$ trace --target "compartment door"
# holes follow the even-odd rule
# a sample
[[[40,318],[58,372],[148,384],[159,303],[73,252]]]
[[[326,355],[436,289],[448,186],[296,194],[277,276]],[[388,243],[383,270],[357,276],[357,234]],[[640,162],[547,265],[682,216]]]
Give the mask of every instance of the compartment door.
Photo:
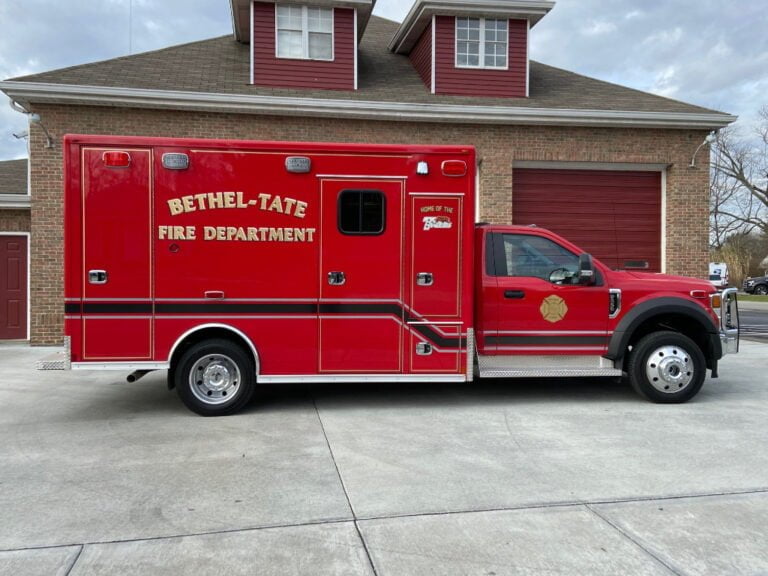
[[[88,360],[121,361],[151,359],[152,329],[151,222],[151,193],[150,150],[140,149],[84,148],[82,152],[83,196],[83,359]]]
[[[328,179],[321,181],[322,223],[322,240],[320,274],[319,372],[358,373],[402,373],[403,325],[402,292],[403,288],[403,208],[404,180],[377,180]]]
[[[461,349],[462,309],[461,263],[463,255],[462,237],[463,223],[463,198],[451,195],[411,195],[410,202],[412,251],[409,283],[411,312],[408,323],[411,334],[409,349],[411,372],[437,372],[456,373],[460,371],[459,353]]]

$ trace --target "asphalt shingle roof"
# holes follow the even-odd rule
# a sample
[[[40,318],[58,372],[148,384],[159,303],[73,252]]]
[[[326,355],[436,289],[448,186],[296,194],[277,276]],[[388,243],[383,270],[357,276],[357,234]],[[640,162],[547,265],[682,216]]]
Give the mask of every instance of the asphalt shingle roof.
[[[287,96],[324,99],[436,104],[456,104],[527,108],[686,113],[711,113],[711,110],[598,80],[533,61],[530,62],[530,94],[528,98],[489,98],[434,95],[429,92],[406,56],[391,53],[386,46],[399,26],[396,22],[372,16],[360,45],[358,91],[265,88],[249,85],[250,46],[238,42],[230,35],[167,48],[151,52],[46,72],[12,79],[19,82],[34,82],[73,85],[229,94]]]
[[[28,175],[26,158],[17,160],[0,161],[0,195],[5,194],[10,194],[27,195],[27,177]]]

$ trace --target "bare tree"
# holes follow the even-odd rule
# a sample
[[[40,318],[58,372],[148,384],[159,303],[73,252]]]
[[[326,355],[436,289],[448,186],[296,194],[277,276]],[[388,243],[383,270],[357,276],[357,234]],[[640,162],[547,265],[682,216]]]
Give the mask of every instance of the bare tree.
[[[736,233],[747,234],[754,231],[764,236],[768,235],[768,105],[760,110],[760,120],[752,138],[741,138],[733,128],[722,129],[718,134],[714,145],[710,191],[710,239],[714,248],[723,246],[727,238]]]

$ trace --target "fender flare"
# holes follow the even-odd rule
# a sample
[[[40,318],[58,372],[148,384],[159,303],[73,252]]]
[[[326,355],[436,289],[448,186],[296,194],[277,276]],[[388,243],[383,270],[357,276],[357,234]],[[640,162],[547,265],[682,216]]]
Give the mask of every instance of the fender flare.
[[[632,336],[639,326],[649,319],[655,316],[669,314],[676,314],[686,316],[700,324],[708,332],[709,350],[704,350],[705,356],[711,355],[715,361],[722,356],[722,346],[720,340],[718,327],[702,307],[690,301],[681,298],[671,297],[659,297],[640,303],[627,312],[617,326],[610,340],[606,357],[613,360],[619,360],[623,357]]]

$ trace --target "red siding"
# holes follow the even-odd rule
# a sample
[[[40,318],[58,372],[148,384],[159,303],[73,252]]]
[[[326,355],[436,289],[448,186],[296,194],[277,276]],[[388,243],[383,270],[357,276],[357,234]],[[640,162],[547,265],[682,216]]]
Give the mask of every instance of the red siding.
[[[428,89],[431,90],[432,74],[432,24],[430,23],[424,31],[421,37],[409,55],[411,62]]]
[[[527,20],[509,20],[508,70],[500,70],[460,68],[455,67],[455,16],[437,16],[436,21],[436,65],[435,92],[439,94],[498,97],[526,97],[527,59]]]
[[[515,224],[535,224],[560,234],[614,269],[631,268],[630,261],[648,261],[648,272],[661,272],[661,174],[657,172],[600,171],[532,169],[516,169],[513,175],[513,220]]]
[[[334,61],[303,60],[275,58],[275,4],[270,3],[256,2],[254,6],[253,38],[254,62],[254,84],[259,86],[280,87],[298,87],[347,90],[354,90],[354,34],[354,11],[349,9],[334,8]]]

